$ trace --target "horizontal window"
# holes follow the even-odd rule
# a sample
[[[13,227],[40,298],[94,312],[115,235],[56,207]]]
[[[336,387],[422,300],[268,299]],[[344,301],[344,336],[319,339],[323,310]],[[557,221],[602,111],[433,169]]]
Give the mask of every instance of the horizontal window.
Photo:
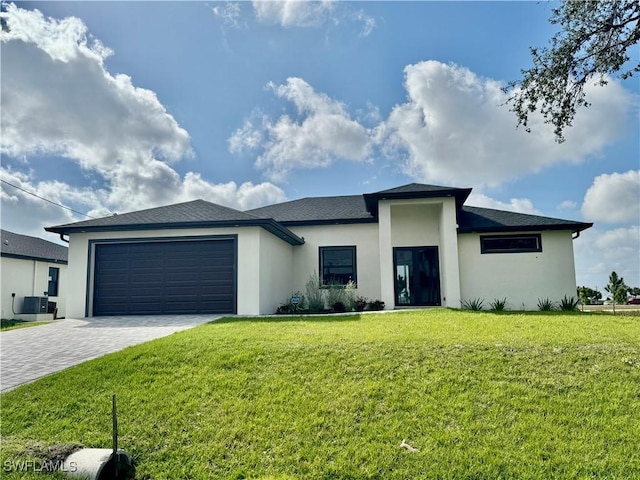
[[[356,246],[346,246],[344,247],[320,247],[320,266],[321,278],[323,285],[345,285],[350,281],[356,282]]]
[[[481,254],[502,253],[513,253],[538,252],[542,252],[541,238],[541,234],[527,234],[525,235],[482,236],[480,237],[481,249]]]

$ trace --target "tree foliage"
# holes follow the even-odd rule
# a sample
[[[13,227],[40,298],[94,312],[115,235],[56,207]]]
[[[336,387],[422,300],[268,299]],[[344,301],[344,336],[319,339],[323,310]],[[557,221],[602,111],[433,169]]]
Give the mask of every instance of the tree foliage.
[[[553,9],[550,23],[560,25],[561,30],[552,37],[549,48],[531,47],[533,67],[522,71],[522,80],[510,82],[504,91],[512,93],[507,102],[518,118],[518,124],[530,131],[528,116],[539,109],[546,122],[553,124],[556,141],[564,142],[564,129],[572,125],[577,108],[590,106],[585,97],[584,88],[588,81],[604,86],[610,77],[616,75],[625,80],[640,71],[640,63],[636,57],[630,62],[629,49],[640,41],[640,0],[562,0],[561,5]]]
[[[629,289],[625,283],[623,277],[619,277],[614,270],[609,277],[609,282],[605,289],[611,296],[614,303],[621,304],[625,304],[627,300],[627,293]]]
[[[584,305],[589,305],[596,304],[602,299],[602,295],[600,291],[585,286],[577,287],[577,293],[580,300]]]

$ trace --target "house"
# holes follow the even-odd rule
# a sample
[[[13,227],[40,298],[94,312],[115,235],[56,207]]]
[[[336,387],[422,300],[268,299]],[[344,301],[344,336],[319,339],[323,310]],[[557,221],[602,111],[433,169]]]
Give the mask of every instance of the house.
[[[482,208],[464,205],[472,189],[413,184],[369,194],[299,199],[243,212],[200,200],[46,228],[70,239],[68,277],[76,295],[68,297],[67,315],[79,317],[95,315],[209,313],[269,314],[297,290],[303,290],[307,279],[316,272],[325,283],[357,282],[357,295],[384,301],[387,308],[434,306],[460,307],[463,301],[476,298],[493,299],[506,297],[510,308],[535,309],[539,298],[558,299],[576,294],[573,240],[593,224]]]
[[[42,320],[65,316],[66,296],[65,298],[68,248],[42,239],[1,230],[1,317],[28,320]]]

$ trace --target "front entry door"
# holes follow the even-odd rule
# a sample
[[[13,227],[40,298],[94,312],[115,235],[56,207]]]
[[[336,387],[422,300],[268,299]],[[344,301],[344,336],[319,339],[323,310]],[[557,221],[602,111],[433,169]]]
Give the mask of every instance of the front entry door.
[[[395,288],[395,300],[396,306],[441,306],[438,247],[397,247],[393,248],[394,256]]]

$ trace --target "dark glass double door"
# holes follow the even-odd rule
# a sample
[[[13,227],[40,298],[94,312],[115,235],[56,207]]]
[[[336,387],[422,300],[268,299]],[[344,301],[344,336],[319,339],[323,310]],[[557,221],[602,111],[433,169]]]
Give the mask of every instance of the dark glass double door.
[[[440,282],[438,252],[438,247],[431,247],[397,247],[393,248],[395,281],[395,298],[396,306],[441,306]]]

